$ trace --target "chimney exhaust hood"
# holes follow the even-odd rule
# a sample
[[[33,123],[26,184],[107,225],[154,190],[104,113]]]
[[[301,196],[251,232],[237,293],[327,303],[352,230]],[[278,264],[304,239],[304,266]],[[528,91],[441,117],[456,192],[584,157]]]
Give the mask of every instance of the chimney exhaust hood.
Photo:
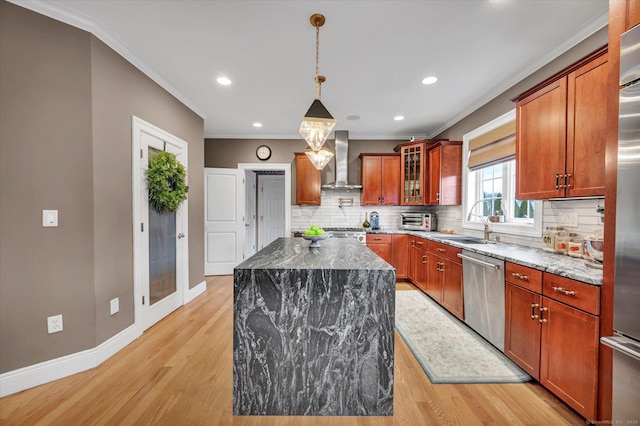
[[[362,189],[362,185],[358,184],[354,184],[348,181],[348,131],[341,130],[341,131],[336,130],[334,133],[335,137],[335,175],[336,179],[335,182],[321,185],[321,189],[334,190],[341,190]]]

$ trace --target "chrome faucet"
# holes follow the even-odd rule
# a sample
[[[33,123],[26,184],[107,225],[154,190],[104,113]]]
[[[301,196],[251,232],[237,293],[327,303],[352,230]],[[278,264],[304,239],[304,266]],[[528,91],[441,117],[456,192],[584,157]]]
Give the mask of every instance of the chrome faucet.
[[[488,225],[488,221],[483,215],[473,214],[473,210],[477,205],[481,203],[490,202],[495,199],[502,199],[498,198],[489,199],[485,198],[486,199],[481,199],[477,201],[471,206],[467,219],[467,221],[470,221],[472,216],[478,217],[485,228],[483,230],[484,234],[483,238],[486,242],[490,240],[490,235],[492,232]]]

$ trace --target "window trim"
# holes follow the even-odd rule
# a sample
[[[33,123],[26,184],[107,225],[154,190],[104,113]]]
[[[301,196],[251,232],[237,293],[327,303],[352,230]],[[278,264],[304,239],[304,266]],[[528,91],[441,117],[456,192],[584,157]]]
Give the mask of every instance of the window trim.
[[[469,207],[473,204],[469,201],[472,197],[475,201],[475,195],[469,192],[475,190],[475,188],[469,188],[469,173],[476,173],[469,170],[467,166],[467,161],[469,153],[469,141],[497,128],[507,123],[516,119],[516,110],[513,109],[499,117],[475,129],[463,136],[463,162],[462,166],[463,170],[462,177],[462,216],[461,220],[463,229],[483,231],[484,227],[482,223],[478,220],[466,221],[469,213]],[[492,232],[519,236],[542,237],[543,209],[543,201],[535,200],[535,217],[532,225],[527,225],[515,223],[497,223],[491,222],[489,226]],[[515,186],[515,182],[510,180],[508,187]]]

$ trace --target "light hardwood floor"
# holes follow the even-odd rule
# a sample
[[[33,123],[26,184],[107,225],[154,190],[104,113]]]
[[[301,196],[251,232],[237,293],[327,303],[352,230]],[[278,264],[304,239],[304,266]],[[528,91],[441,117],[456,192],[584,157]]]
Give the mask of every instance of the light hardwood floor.
[[[560,425],[586,424],[582,419],[537,383],[472,385],[433,385],[401,338],[396,332],[394,417],[232,417],[232,276],[207,278],[208,290],[196,300],[179,309],[144,333],[141,337],[98,367],[94,369],[0,399],[0,425],[91,425],[95,424],[236,425],[468,425],[480,424],[511,425],[519,424]],[[399,283],[397,289],[414,289],[410,283]]]

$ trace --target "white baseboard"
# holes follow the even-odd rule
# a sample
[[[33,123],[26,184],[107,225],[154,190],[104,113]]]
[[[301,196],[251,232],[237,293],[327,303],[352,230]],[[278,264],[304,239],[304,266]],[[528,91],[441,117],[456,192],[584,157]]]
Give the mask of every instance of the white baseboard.
[[[199,296],[206,291],[207,287],[206,281],[202,281],[202,282],[193,287],[188,290],[186,300],[184,301],[184,305],[190,302]]]
[[[0,375],[0,398],[5,396],[84,371],[94,368],[142,335],[137,327],[132,325],[94,348],[57,358],[8,372]]]
[[[96,367],[135,340],[142,334],[139,327],[133,324],[95,348],[79,352],[0,374],[0,398],[9,395],[81,372]],[[189,290],[184,304],[188,303],[203,294],[207,287],[205,280]]]

